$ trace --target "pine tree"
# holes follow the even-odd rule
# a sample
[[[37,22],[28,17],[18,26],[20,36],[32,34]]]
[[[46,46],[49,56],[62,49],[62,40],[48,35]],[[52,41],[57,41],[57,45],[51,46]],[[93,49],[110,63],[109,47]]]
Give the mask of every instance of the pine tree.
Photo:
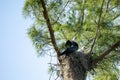
[[[119,68],[120,60],[120,22],[119,24],[120,18],[120,1],[118,0],[26,0],[24,6],[23,10],[23,14],[25,17],[29,17],[33,20],[33,24],[32,25],[28,30],[28,34],[34,45],[39,55],[48,55],[52,57],[53,55],[57,57],[58,63],[55,64],[49,63],[52,64],[50,67],[51,72],[56,71],[57,77],[66,80],[85,80],[88,75],[92,75],[94,80],[118,80],[120,72]],[[69,40],[73,40],[71,39],[75,38],[79,45],[79,48],[83,50],[82,51],[80,50],[67,56],[59,56],[64,49],[65,51],[65,41]],[[59,70],[56,66],[60,66]],[[83,49],[81,48],[84,47]]]

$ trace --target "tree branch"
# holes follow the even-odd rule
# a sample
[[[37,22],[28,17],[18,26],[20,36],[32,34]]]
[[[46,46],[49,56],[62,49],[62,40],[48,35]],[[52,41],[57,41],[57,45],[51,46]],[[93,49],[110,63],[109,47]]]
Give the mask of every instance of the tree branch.
[[[117,42],[111,46],[101,54],[101,55],[94,59],[95,60],[91,63],[95,65],[96,64],[104,59],[105,57],[106,56],[112,51],[116,49],[118,47],[120,47],[120,41]]]
[[[114,16],[112,20],[114,20],[118,18],[119,16],[120,18],[120,14],[116,15],[115,18]]]
[[[68,0],[64,7],[61,11],[62,12],[58,13],[59,15],[56,20],[56,21],[52,23],[53,26],[56,22],[57,24],[57,22],[59,19],[61,15],[65,9],[69,2],[69,0]]]
[[[110,2],[112,0],[108,0],[106,5],[105,12],[103,16],[105,18],[106,17],[108,12],[109,12],[109,8]]]
[[[83,7],[81,11],[82,11],[81,15],[82,14],[81,18],[81,22],[80,27],[83,27],[84,23],[84,19],[85,15],[84,10],[85,12],[85,2],[87,1],[83,0],[82,5],[83,3]]]
[[[85,11],[85,6],[86,0],[83,0],[82,3],[82,7],[80,19],[80,24],[77,29],[77,31],[74,35],[73,38],[78,36],[76,35],[79,34],[79,30],[80,30],[82,26],[83,28],[84,23]]]
[[[56,52],[57,52],[57,57],[59,54],[60,53],[56,43],[54,32],[53,28],[52,28],[48,14],[45,4],[44,0],[40,0],[42,5],[43,11],[43,15],[46,21],[47,26],[49,30],[51,41]]]
[[[92,53],[92,51],[96,42],[99,30],[100,26],[101,16],[102,16],[102,12],[104,1],[104,0],[102,2],[100,13],[99,16],[98,25],[97,25],[95,37],[92,44],[90,51],[89,50],[88,55],[91,55]]]

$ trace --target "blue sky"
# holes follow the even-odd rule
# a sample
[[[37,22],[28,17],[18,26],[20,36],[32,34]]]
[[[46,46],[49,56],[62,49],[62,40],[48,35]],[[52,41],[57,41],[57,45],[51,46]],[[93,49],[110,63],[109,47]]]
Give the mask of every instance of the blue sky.
[[[29,19],[25,19],[22,14],[22,10],[24,3],[25,0],[1,0],[0,3],[0,80],[48,80],[49,76],[48,71],[48,62],[47,58],[42,58],[40,57],[38,58],[34,48],[30,39],[28,38],[27,33],[27,29],[32,23]]]

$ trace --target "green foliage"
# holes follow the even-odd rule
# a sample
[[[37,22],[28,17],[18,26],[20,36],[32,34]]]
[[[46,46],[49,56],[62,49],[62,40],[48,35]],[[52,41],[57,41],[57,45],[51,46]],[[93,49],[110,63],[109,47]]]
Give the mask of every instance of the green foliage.
[[[38,28],[34,25],[32,25],[31,28],[28,29],[28,34],[33,43],[33,46],[34,44],[37,51],[40,55],[45,55],[41,52],[47,50],[46,47],[48,47],[49,49],[50,45],[49,42],[50,44],[50,38],[48,36],[48,32],[44,29],[41,28],[39,29],[40,28],[36,29]]]
[[[96,34],[97,34],[97,39],[95,45],[93,49],[93,56],[95,57],[99,55],[111,45],[119,40],[120,40],[120,25],[119,21],[120,17],[120,1],[118,0],[104,0],[104,3],[103,2],[103,0],[45,0],[48,13],[50,19],[51,25],[54,31],[55,38],[58,46],[60,50],[63,50],[65,41],[69,39],[73,39],[73,37],[77,37],[77,40],[76,40],[79,44],[80,47],[85,46],[86,46],[87,50],[86,48],[85,53],[90,48],[92,44]],[[53,46],[51,45],[51,41],[48,29],[46,23],[46,22],[43,16],[43,9],[42,9],[40,0],[26,0],[25,3],[23,10],[23,13],[25,17],[30,17],[33,19],[34,23],[28,30],[28,34],[34,45],[38,53],[41,53],[39,54],[44,55],[45,51],[50,48],[52,50],[53,50]],[[96,74],[95,80],[117,80],[118,76],[115,72],[112,72],[113,69],[116,69],[113,71],[118,71],[113,65],[117,66],[116,65],[120,64],[120,48],[115,49],[117,50],[111,52],[110,55],[107,56],[105,60],[102,61],[96,69],[96,71],[100,74]],[[100,73],[98,72],[102,69],[101,68],[106,71],[101,71]],[[102,4],[103,3],[103,6],[101,6]],[[119,70],[118,74],[120,72]],[[49,52],[48,50],[47,53]],[[97,30],[98,28],[98,32]]]
[[[119,80],[119,76],[118,78],[119,74],[115,71],[113,70],[103,71],[103,69],[101,73],[101,71],[96,73],[99,75],[95,76],[96,77],[92,80]]]

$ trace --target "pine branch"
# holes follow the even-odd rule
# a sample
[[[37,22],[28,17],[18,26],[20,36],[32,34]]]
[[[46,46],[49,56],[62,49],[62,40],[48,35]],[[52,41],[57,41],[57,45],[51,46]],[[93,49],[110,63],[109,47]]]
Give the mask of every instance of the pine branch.
[[[52,28],[48,14],[45,4],[44,0],[40,0],[42,5],[43,11],[43,15],[46,21],[47,26],[49,30],[51,41],[55,50],[57,53],[58,56],[59,54],[60,53],[56,43],[54,32],[53,28]]]
[[[94,65],[101,61],[108,55],[109,55],[110,52],[114,50],[118,47],[120,47],[120,41],[117,42],[111,46],[101,54],[101,55],[94,59],[95,60],[91,63]]]
[[[56,21],[52,23],[53,26],[56,22],[57,24],[57,22],[62,14],[66,7],[70,1],[68,0],[64,7],[63,8],[59,14],[58,12],[59,15],[56,20]]]
[[[102,2],[100,13],[99,16],[98,24],[96,29],[96,33],[91,47],[90,52],[89,50],[88,55],[91,55],[92,53],[92,51],[96,42],[99,30],[100,26],[101,16],[102,16],[102,12],[104,1],[104,0]]]
[[[82,29],[80,28],[84,26],[84,22],[85,14],[85,6],[86,0],[83,0],[82,3],[82,7],[81,5],[82,8],[81,13],[81,17],[79,18],[80,20],[80,24],[77,29],[77,31],[74,35],[73,38],[78,36],[76,35],[79,34],[79,30]]]
[[[112,20],[114,20],[118,18],[119,16],[120,18],[120,14],[119,14],[115,16],[114,16]]]
[[[81,15],[82,14],[81,18],[81,22],[80,27],[83,27],[84,23],[85,11],[85,2],[87,2],[83,0],[82,5],[83,3],[83,7],[81,11],[82,11]]]
[[[105,12],[103,16],[104,19],[107,15],[109,11],[109,9],[110,1],[112,0],[108,0],[106,5]]]

